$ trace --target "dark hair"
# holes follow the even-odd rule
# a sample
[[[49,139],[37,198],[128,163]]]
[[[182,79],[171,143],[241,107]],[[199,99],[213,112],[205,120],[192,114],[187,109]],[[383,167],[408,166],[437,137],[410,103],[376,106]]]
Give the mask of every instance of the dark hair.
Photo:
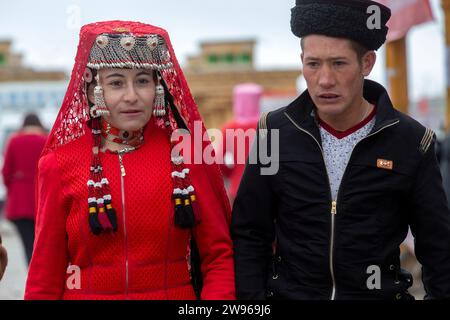
[[[36,114],[32,113],[28,113],[25,117],[23,123],[23,127],[28,126],[38,126],[42,128],[43,128],[43,126],[39,118]]]
[[[360,63],[362,59],[365,54],[371,50],[368,49],[363,45],[353,40],[349,39],[346,39],[350,41],[351,48],[354,50],[357,55],[358,60]],[[301,48],[303,52],[304,50],[304,39],[306,38],[301,38]]]

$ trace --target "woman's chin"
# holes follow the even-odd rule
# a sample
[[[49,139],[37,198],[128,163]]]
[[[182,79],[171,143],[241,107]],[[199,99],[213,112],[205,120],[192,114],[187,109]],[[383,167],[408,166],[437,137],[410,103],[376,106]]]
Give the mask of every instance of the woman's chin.
[[[136,131],[142,129],[148,122],[148,120],[144,119],[136,119],[134,120],[123,120],[116,123],[118,125],[114,125],[114,123],[110,123],[115,127],[120,130],[129,131]]]

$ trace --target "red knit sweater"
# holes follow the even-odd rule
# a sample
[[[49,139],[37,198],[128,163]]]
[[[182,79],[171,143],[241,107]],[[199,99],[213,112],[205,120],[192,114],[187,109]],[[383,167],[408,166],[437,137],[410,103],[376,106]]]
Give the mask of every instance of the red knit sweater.
[[[20,132],[10,139],[5,150],[4,164],[2,170],[3,179],[8,191],[5,209],[6,217],[13,220],[22,218],[35,219],[35,179],[39,157],[44,147],[47,137],[43,134]]]
[[[188,252],[190,231],[176,227],[173,221],[173,203],[171,199],[172,185],[170,159],[170,146],[166,132],[150,123],[145,132],[145,142],[139,149],[123,156],[123,164],[127,175],[122,178],[117,154],[107,152],[100,155],[105,176],[110,182],[113,204],[117,211],[118,231],[114,234],[92,235],[88,223],[88,196],[86,183],[88,179],[92,150],[92,136],[88,134],[44,156],[39,162],[38,191],[38,209],[35,248],[29,271],[25,299],[194,299],[195,295],[190,282],[186,257]],[[226,215],[201,165],[186,166],[191,170],[190,177],[196,190],[200,211],[201,223],[192,230],[201,254],[203,282],[202,299],[234,299],[234,271],[232,247]],[[80,288],[71,289],[66,282],[73,283],[74,272],[66,273],[69,263],[80,268]]]

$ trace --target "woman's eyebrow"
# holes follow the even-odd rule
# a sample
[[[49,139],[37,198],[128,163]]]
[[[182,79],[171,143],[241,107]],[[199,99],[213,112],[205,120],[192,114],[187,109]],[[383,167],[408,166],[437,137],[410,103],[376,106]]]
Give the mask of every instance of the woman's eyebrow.
[[[152,76],[152,73],[147,71],[142,71],[140,72],[135,76],[146,75]]]
[[[111,74],[107,76],[106,75],[106,79],[112,77],[120,77],[124,78],[125,76],[119,73],[115,73]]]

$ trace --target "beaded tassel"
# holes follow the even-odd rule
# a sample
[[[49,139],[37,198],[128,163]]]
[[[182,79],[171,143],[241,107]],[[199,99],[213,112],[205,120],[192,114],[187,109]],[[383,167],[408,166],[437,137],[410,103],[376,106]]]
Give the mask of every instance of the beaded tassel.
[[[200,209],[197,202],[196,197],[195,190],[193,186],[191,185],[189,185],[187,189],[189,193],[189,197],[191,206],[192,208],[195,221],[196,225],[197,224],[200,222],[200,218],[199,213],[198,215]]]
[[[89,225],[92,232],[96,235],[100,234],[102,231],[102,227],[99,221],[98,214],[97,206],[97,202],[95,197],[93,197],[88,199],[89,217]],[[94,188],[94,183],[91,179],[90,181],[89,179],[88,186],[89,189]],[[94,192],[94,191],[89,190],[89,193]],[[93,183],[90,186],[89,183]]]
[[[189,169],[183,167],[183,157],[180,155],[171,158],[172,170],[172,177],[174,189],[173,194],[173,198],[175,207],[174,224],[184,229],[192,228],[199,220],[196,215],[191,204],[191,198],[190,189],[193,193],[193,188],[188,188],[190,185],[190,180],[188,176],[189,172]],[[165,125],[170,137],[172,137],[173,129],[168,116],[166,116]],[[172,151],[176,142],[171,139]],[[177,123],[174,120],[173,123]]]
[[[92,232],[96,235],[100,234],[104,230],[99,220],[98,212],[97,197],[97,192],[95,183],[96,175],[95,171],[96,171],[98,155],[98,141],[100,136],[99,123],[99,119],[91,119],[92,128],[92,132],[94,139],[93,156],[93,160],[90,169],[90,179],[87,184],[88,184],[88,189],[89,197],[88,201],[89,209],[89,224]]]
[[[106,214],[113,231],[116,232],[118,228],[116,211],[113,207],[111,201],[112,200],[111,193],[108,180],[105,178],[102,179],[102,184],[105,192],[103,198],[104,202],[104,206],[106,210]]]
[[[100,118],[92,118],[91,124],[94,143],[93,152],[93,159],[90,171],[90,180],[88,181],[89,193],[89,224],[92,232],[97,235],[103,232],[118,231],[116,212],[111,203],[111,195],[109,187],[109,183],[107,179],[103,177],[103,168],[102,168],[99,156],[99,152],[101,141]]]
[[[104,201],[103,197],[101,198],[97,198],[98,209],[99,213],[98,215],[100,223],[102,226],[104,232],[112,231],[113,228],[109,220],[105,210]]]
[[[117,216],[116,210],[112,207],[111,200],[105,200],[105,204],[107,216],[112,227],[112,229],[115,233],[118,229]]]
[[[185,182],[189,169],[184,169],[180,170],[180,166],[175,164],[175,169],[181,171],[172,171],[172,178],[174,182],[175,208],[175,224],[183,228],[189,228],[195,225],[195,219],[193,211],[190,203],[189,194],[185,186]]]

